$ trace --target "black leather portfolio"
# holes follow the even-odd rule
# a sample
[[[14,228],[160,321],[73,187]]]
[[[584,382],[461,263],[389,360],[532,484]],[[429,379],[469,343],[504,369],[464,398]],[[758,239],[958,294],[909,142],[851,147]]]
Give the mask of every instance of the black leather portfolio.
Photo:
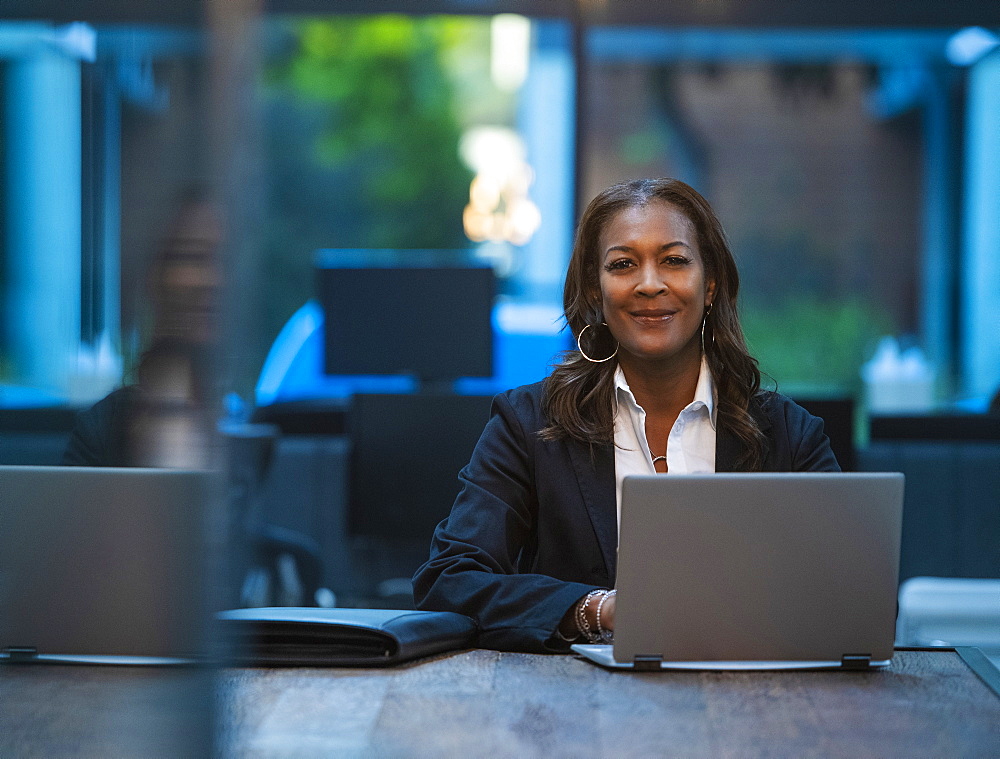
[[[470,647],[477,627],[471,618],[456,613],[444,612],[373,609],[291,607],[268,607],[230,610],[217,614],[223,637],[232,646],[232,657],[238,664],[256,666],[349,666],[358,667],[389,666],[405,661],[451,650]]]

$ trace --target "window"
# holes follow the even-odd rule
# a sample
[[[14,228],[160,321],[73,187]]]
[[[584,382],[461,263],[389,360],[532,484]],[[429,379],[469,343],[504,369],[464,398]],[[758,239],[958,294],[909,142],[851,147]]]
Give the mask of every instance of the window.
[[[885,335],[897,338],[903,348],[919,347],[936,375],[936,399],[984,393],[1000,372],[970,363],[967,352],[996,354],[996,333],[972,345],[958,304],[966,303],[962,276],[982,277],[984,262],[962,275],[959,261],[970,262],[969,236],[978,225],[959,204],[964,187],[962,155],[997,151],[997,132],[962,130],[960,117],[970,74],[948,57],[957,31],[832,30],[783,31],[597,27],[587,36],[582,184],[585,198],[615,181],[638,176],[674,175],[694,185],[712,202],[730,236],[741,272],[743,319],[751,349],[783,390],[796,393],[861,395],[861,370]]]
[[[3,238],[0,244],[0,279],[5,307],[0,345],[0,404],[91,403],[119,383],[140,349],[149,320],[144,271],[169,224],[172,211],[185,187],[198,175],[206,157],[199,152],[200,34],[191,30],[150,26],[96,26],[80,23],[9,22],[0,24],[0,56],[3,78]]]
[[[493,16],[409,16],[377,14],[360,16],[279,16],[266,19],[263,35],[266,42],[258,91],[263,126],[262,159],[266,181],[261,247],[260,342],[252,346],[258,367],[285,322],[314,294],[316,251],[334,249],[391,249],[422,258],[432,250],[465,250],[471,259],[492,266],[500,279],[498,330],[502,344],[509,333],[544,345],[539,351],[500,348],[495,367],[500,385],[541,378],[553,353],[564,347],[565,335],[558,334],[562,279],[572,240],[574,79],[568,23],[504,14]]]

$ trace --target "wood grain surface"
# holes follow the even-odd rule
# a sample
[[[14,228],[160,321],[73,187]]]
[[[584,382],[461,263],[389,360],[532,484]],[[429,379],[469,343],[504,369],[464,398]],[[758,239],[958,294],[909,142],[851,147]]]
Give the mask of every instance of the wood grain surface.
[[[232,669],[204,672],[45,666],[7,667],[0,670],[0,756],[159,756],[214,755],[238,757],[595,757],[664,756],[716,757],[815,756],[1000,757],[1000,701],[953,652],[899,651],[890,670],[870,673],[828,672],[715,672],[632,673],[607,671],[572,656],[543,656],[476,650],[428,659],[391,669]],[[214,711],[215,741],[207,741],[202,723]],[[213,678],[214,707],[206,706],[206,678]]]

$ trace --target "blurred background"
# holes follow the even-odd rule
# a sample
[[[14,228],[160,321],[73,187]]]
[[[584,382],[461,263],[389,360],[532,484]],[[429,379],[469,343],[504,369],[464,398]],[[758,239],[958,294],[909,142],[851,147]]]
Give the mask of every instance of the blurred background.
[[[113,3],[5,3],[1,35],[3,200],[0,279],[4,302],[0,358],[0,405],[91,403],[130,374],[152,327],[143,272],[192,187],[211,192],[227,213],[228,282],[240,284],[226,314],[239,338],[220,388],[254,405],[265,362],[285,324],[315,293],[316,250],[345,249],[456,250],[495,268],[501,331],[557,332],[561,279],[578,210],[599,189],[628,177],[674,175],[698,187],[716,207],[731,237],[744,277],[744,315],[751,344],[767,374],[788,391],[863,397],[865,377],[919,376],[930,387],[912,398],[913,410],[983,409],[1000,383],[996,238],[991,212],[997,201],[997,12],[991,3],[920,3],[875,11],[860,3],[838,4],[688,0],[667,6],[602,0],[518,2],[275,2],[179,3],[168,9]],[[501,369],[517,382],[544,374],[546,363]],[[321,388],[289,388],[288,393],[323,394]]]
[[[491,393],[544,377],[556,353],[572,344],[561,323],[561,289],[576,217],[597,190],[629,178],[672,175],[693,185],[712,202],[730,236],[743,279],[742,312],[747,336],[770,382],[824,417],[844,468],[903,470],[909,478],[902,576],[1000,577],[996,540],[1000,426],[987,409],[1000,384],[1000,10],[996,2],[825,3],[790,0],[508,0],[219,0],[147,3],[106,0],[8,0],[0,6],[0,293],[0,463],[57,464],[78,412],[136,377],[137,365],[158,330],[149,272],[166,246],[210,248],[222,275],[208,283],[189,267],[172,278],[173,308],[213,319],[216,348],[203,412],[218,430],[252,555],[238,590],[240,603],[407,604],[408,578],[454,493],[454,475],[485,422]],[[484,289],[445,279],[423,326],[476,321],[482,331],[464,340],[448,370],[378,363],[399,351],[405,318],[396,313],[382,332],[345,321],[350,315],[417,305],[420,294],[387,271],[493,272]],[[364,271],[376,289],[344,288],[337,271]],[[210,233],[190,218],[191,198],[214,209]],[[446,454],[430,433],[444,417],[457,449]],[[362,357],[347,369],[334,361],[350,349]]]

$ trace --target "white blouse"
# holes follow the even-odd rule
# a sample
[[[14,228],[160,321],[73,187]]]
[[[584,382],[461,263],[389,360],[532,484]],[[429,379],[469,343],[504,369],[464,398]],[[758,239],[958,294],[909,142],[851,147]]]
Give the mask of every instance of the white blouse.
[[[703,357],[694,399],[680,413],[671,429],[666,442],[667,469],[669,474],[686,474],[711,473],[715,471],[716,433],[716,396],[713,379],[706,362]],[[622,484],[625,476],[632,474],[656,474],[645,433],[646,412],[636,401],[620,366],[616,369],[614,402],[616,494],[618,521],[620,526]]]

